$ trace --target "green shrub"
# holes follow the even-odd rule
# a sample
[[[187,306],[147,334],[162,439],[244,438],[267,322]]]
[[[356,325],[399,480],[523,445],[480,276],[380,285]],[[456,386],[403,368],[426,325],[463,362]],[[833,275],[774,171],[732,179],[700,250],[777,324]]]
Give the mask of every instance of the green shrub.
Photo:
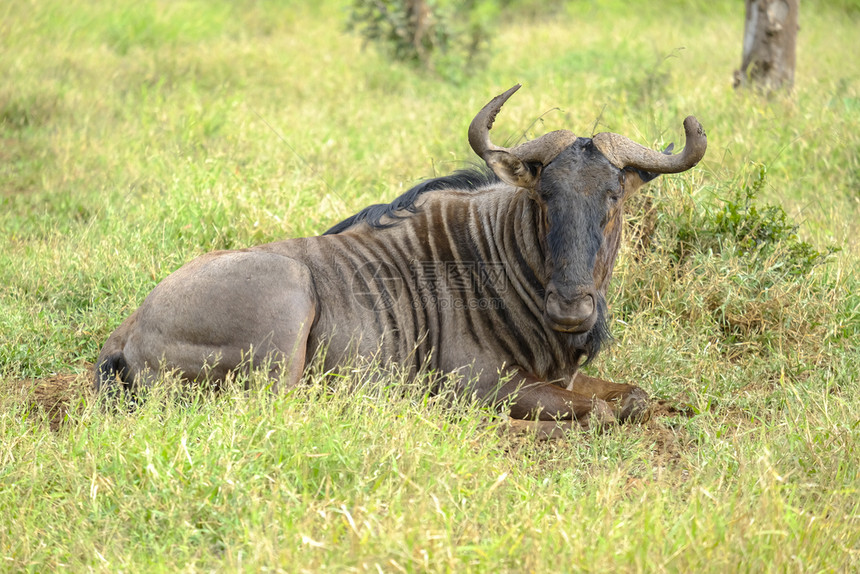
[[[466,71],[479,61],[490,41],[490,27],[498,12],[498,7],[493,0],[468,0],[464,2],[454,2],[427,0],[354,0],[347,24],[347,29],[359,33],[367,43],[372,43],[392,59],[429,69],[450,80],[456,80]]]
[[[782,255],[780,269],[791,275],[805,275],[839,249],[831,246],[820,252],[810,244],[799,239],[797,233],[799,225],[789,220],[783,208],[777,205],[757,205],[756,198],[766,183],[767,167],[761,163],[752,181],[735,189],[730,196],[715,208],[705,205],[705,211],[689,221],[678,230],[678,244],[676,252],[679,259],[689,250],[706,249],[721,252],[727,249],[737,249],[739,256],[747,258],[751,266],[760,268],[777,250]]]
[[[696,199],[671,180],[660,189],[669,195],[658,200],[643,195],[633,207],[631,231],[634,262],[620,273],[623,278],[613,309],[625,322],[640,314],[703,334],[730,357],[786,345],[800,345],[810,352],[819,348],[833,331],[828,331],[840,293],[836,285],[815,269],[830,261],[837,248],[828,246],[821,252],[797,236],[798,225],[790,220],[781,206],[759,203],[758,195],[766,183],[767,169],[759,165],[750,180],[738,185],[735,181],[727,198],[708,197]]]

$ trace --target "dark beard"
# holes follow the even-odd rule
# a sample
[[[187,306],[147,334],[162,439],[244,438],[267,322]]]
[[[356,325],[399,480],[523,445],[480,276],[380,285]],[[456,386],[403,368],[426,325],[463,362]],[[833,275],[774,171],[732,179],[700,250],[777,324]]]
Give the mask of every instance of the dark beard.
[[[607,320],[608,310],[605,301],[603,297],[597,297],[598,308],[597,311],[598,315],[597,322],[587,334],[585,342],[581,349],[585,354],[586,359],[583,365],[589,365],[593,359],[595,359],[603,347],[610,343],[612,339]]]

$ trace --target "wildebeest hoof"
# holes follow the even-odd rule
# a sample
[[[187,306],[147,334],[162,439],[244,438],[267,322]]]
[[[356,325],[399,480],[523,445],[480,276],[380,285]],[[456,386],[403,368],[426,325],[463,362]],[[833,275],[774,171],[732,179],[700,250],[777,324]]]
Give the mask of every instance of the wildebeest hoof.
[[[621,401],[617,417],[619,422],[626,422],[643,423],[649,420],[651,415],[650,406],[650,401],[647,393],[640,388],[637,387],[625,397]]]
[[[601,399],[594,399],[592,409],[587,419],[580,422],[584,430],[589,430],[593,428],[600,430],[606,430],[617,425],[618,420],[613,410],[607,402]]]

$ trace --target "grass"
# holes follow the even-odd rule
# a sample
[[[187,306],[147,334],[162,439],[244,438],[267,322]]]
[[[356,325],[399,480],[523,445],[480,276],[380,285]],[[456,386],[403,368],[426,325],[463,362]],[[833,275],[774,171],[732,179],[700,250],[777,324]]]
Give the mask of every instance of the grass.
[[[860,12],[852,2],[803,4],[795,94],[767,99],[732,92],[731,71],[739,65],[743,15],[732,3],[672,2],[633,11],[623,2],[572,3],[545,20],[526,2],[502,12],[488,64],[452,83],[386,60],[344,31],[344,3],[89,1],[4,4],[0,14],[0,402],[0,570],[548,571],[853,571],[860,565],[860,403],[858,399],[860,292],[860,64],[852,57]],[[105,338],[163,277],[197,254],[319,232],[367,204],[389,200],[422,177],[449,172],[472,158],[464,135],[471,117],[489,98],[519,81],[525,84],[497,121],[498,138],[512,141],[562,127],[584,135],[609,129],[654,146],[681,141],[683,116],[695,113],[709,133],[709,154],[695,171],[656,179],[629,208],[631,224],[610,291],[615,343],[590,371],[620,382],[636,382],[656,397],[688,408],[642,424],[546,444],[497,432],[501,421],[475,405],[448,406],[402,388],[397,378],[356,393],[329,392],[309,377],[307,389],[279,398],[233,390],[178,399],[165,391],[130,415],[103,409],[87,390],[88,370]],[[755,249],[717,220],[742,189],[753,187],[758,214],[776,205],[801,227]],[[842,250],[794,274],[798,240],[818,251]],[[60,410],[50,410],[53,388],[64,388]]]

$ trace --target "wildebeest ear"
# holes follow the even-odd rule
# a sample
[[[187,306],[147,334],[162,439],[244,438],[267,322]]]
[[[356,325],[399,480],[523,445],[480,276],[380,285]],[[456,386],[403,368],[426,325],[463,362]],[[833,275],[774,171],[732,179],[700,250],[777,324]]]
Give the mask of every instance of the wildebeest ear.
[[[506,151],[490,151],[486,153],[484,158],[487,164],[498,177],[503,181],[514,186],[532,189],[536,186],[538,177],[524,162],[514,155]]]

